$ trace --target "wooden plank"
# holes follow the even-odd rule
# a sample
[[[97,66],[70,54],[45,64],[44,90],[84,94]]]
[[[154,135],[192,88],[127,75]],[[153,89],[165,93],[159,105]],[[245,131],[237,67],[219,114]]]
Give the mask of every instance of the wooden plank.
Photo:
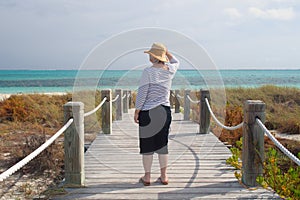
[[[229,193],[238,195],[239,194],[246,194],[250,192],[242,188],[232,187],[219,187],[219,185],[217,182],[209,187],[195,187],[197,188],[189,187],[184,188],[178,187],[166,187],[159,184],[154,184],[148,187],[144,187],[141,183],[136,183],[130,186],[133,187],[120,187],[120,184],[107,184],[106,187],[91,187],[76,189],[69,189],[74,194],[98,194],[105,193],[116,194],[116,195],[120,193],[125,194],[139,193],[140,194],[157,194],[161,193],[178,194],[225,194]],[[255,193],[263,192],[267,192],[262,189],[258,189]],[[128,185],[130,184],[125,184]]]
[[[199,167],[199,171],[203,171],[205,170],[211,172],[209,171],[222,170],[234,170],[234,168],[233,167],[225,166],[220,166],[222,167],[216,166],[206,166],[208,167],[203,166]],[[188,170],[193,169],[194,171],[194,165],[185,165],[187,166],[182,165],[180,166],[168,166],[168,169],[171,170]],[[128,169],[130,168],[132,170],[140,169],[141,167],[142,166],[132,165],[126,165],[118,166],[117,162],[111,165],[113,166],[114,165],[119,167],[121,169]],[[96,165],[87,165],[85,169],[89,171],[90,170],[97,170],[102,168],[104,169],[108,167],[104,165],[100,165],[98,164]]]
[[[201,184],[214,183],[234,182],[238,184],[239,184],[236,180],[236,178],[229,178],[225,179],[220,177],[209,178],[193,179],[186,180],[185,178],[173,178],[171,177],[170,181],[170,185],[172,185],[174,183],[184,183],[186,184],[191,183],[195,184],[197,183]],[[105,177],[101,177],[100,179],[106,179],[105,181],[106,185],[108,183],[125,183],[132,184],[137,182],[139,180],[135,177],[131,177],[119,179],[118,177],[107,179]],[[86,182],[89,186],[91,185],[98,184],[99,188],[102,184],[99,184],[99,178],[93,177],[90,177]],[[153,178],[153,181],[155,181],[155,178]],[[223,187],[223,184],[219,184],[222,185]]]
[[[227,193],[225,198],[225,194],[197,194],[199,195],[191,194],[175,194],[177,193],[172,194],[166,193],[168,194],[123,194],[119,193],[121,194],[117,196],[114,194],[98,194],[100,195],[94,194],[72,194],[67,196],[63,196],[60,198],[53,198],[56,199],[71,200],[75,199],[80,200],[80,199],[91,200],[104,200],[129,199],[133,200],[154,199],[168,200],[181,199],[191,199],[196,200],[201,199],[218,200],[222,199],[223,200],[230,200],[234,199],[245,200],[249,200],[254,199],[252,200],[263,199],[278,199],[277,197],[273,198],[273,196],[265,196],[262,192],[262,194],[241,194],[233,194]]]
[[[238,188],[232,187],[223,188],[219,188],[217,183],[213,187],[179,188],[170,188],[159,185],[158,186],[154,185],[146,188],[137,184],[133,184],[133,188],[125,188],[119,187],[115,185],[107,185],[107,188],[95,188],[93,187],[81,189],[77,189],[69,190],[69,192],[74,199],[172,199],[194,199],[203,198],[208,199],[217,198],[222,199],[226,198],[233,199],[239,199],[243,198],[248,199],[279,199],[277,195],[270,192],[269,193],[265,190],[259,189],[254,191],[250,191]],[[68,199],[65,195],[62,199]]]

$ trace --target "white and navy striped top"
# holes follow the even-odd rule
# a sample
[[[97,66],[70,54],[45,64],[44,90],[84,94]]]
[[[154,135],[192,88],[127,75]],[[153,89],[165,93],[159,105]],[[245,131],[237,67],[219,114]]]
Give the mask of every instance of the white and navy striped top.
[[[166,63],[169,69],[168,71],[164,69],[151,66],[144,69],[140,82],[136,99],[136,103],[135,108],[139,110],[149,110],[160,105],[170,106],[169,98],[172,80],[179,66],[179,61],[173,56],[169,63]]]

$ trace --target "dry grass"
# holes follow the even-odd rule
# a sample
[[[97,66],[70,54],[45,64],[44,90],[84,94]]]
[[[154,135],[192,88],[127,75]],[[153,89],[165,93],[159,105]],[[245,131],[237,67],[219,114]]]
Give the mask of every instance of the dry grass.
[[[275,130],[286,133],[291,134],[300,134],[300,89],[295,88],[279,87],[269,85],[258,88],[253,88],[247,89],[243,88],[233,89],[226,89],[227,99],[228,105],[240,106],[241,107],[243,106],[243,102],[248,99],[262,100],[266,105],[266,125],[268,129]]]
[[[41,145],[63,125],[63,105],[71,99],[71,95],[55,96],[35,94],[33,95],[13,95],[7,100],[0,102],[0,137],[1,167],[5,169],[26,156]],[[35,159],[27,165],[21,170],[28,172],[42,173],[46,170],[50,170],[56,174],[60,174],[63,164],[63,149],[61,143],[54,143]]]
[[[233,126],[238,124],[243,121],[243,106],[245,101],[250,99],[255,100],[259,100],[263,101],[266,105],[266,119],[265,123],[266,127],[270,130],[276,130],[283,133],[292,134],[300,134],[300,89],[271,86],[265,86],[258,88],[242,88],[226,89],[227,104],[226,105],[225,111],[217,105],[213,105],[213,109],[217,117],[218,116],[222,116],[226,112],[225,119],[225,125],[229,126]],[[220,128],[216,126],[214,122],[212,122],[212,126],[213,132],[217,133],[222,132],[220,139],[234,145],[236,141],[238,141],[242,135],[242,129],[237,130],[233,131],[228,131]]]

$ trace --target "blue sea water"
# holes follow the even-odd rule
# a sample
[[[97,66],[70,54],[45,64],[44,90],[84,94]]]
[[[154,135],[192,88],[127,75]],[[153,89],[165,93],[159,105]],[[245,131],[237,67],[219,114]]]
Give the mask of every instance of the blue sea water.
[[[91,89],[100,88],[112,88],[110,89],[120,88],[137,89],[142,70],[136,70],[129,71],[125,70],[109,70],[105,71],[95,70],[87,70],[83,71],[71,70],[0,70],[0,93],[4,94],[46,92],[72,92],[74,89],[79,87]],[[218,71],[206,70],[201,71],[193,70],[178,70],[174,79],[172,87],[175,89],[180,89],[185,88],[196,89],[214,87],[259,87],[263,85],[275,85],[279,86],[300,88],[300,70],[222,70]]]

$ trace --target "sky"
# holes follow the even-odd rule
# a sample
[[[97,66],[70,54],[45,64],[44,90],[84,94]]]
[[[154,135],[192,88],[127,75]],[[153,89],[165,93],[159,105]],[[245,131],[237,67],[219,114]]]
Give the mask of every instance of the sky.
[[[189,37],[204,48],[219,69],[300,69],[300,1],[294,0],[172,0],[124,0],[120,1],[112,0],[0,0],[0,69],[78,69],[91,50],[100,43],[115,35],[125,31],[147,27],[152,27],[173,30]]]

